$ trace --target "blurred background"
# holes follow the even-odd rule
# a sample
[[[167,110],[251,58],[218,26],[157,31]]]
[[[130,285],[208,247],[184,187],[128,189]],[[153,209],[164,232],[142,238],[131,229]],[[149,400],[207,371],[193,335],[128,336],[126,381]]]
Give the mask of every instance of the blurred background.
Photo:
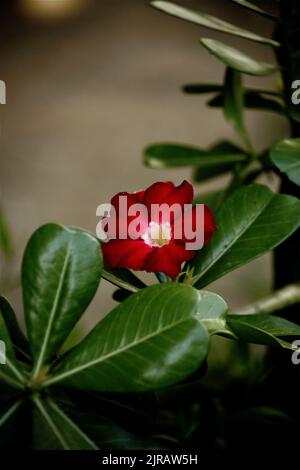
[[[100,203],[109,202],[111,196],[120,191],[134,191],[145,187],[158,180],[172,180],[178,184],[185,178],[192,179],[190,170],[159,171],[145,168],[142,162],[143,147],[151,143],[162,141],[191,144],[204,147],[225,136],[239,142],[220,111],[206,108],[207,96],[186,96],[179,88],[187,82],[220,82],[225,69],[198,44],[199,37],[213,37],[234,45],[235,39],[172,18],[152,9],[142,0],[12,0],[1,4],[0,31],[1,64],[0,77],[7,84],[7,105],[0,105],[1,153],[0,179],[1,187],[1,202],[12,237],[13,253],[7,260],[1,259],[1,291],[11,299],[17,311],[22,312],[21,290],[18,279],[22,255],[27,241],[34,230],[42,224],[52,222],[80,226],[94,232],[97,222],[95,211]],[[223,295],[232,309],[267,293],[271,286],[271,257],[266,256],[221,279],[209,288]],[[186,1],[182,3],[222,17],[263,35],[271,35],[271,23],[226,0]],[[247,119],[252,138],[257,148],[263,148],[287,133],[285,120],[274,114],[248,112]],[[88,329],[115,305],[111,297],[114,288],[104,281],[80,326],[84,330]],[[240,48],[261,60],[272,61],[270,48],[237,39]],[[224,184],[224,179],[215,179],[194,188],[197,195]],[[273,88],[275,77],[249,80],[249,84],[258,87]],[[271,179],[266,182],[274,188],[276,181]],[[268,9],[273,3],[266,1]]]

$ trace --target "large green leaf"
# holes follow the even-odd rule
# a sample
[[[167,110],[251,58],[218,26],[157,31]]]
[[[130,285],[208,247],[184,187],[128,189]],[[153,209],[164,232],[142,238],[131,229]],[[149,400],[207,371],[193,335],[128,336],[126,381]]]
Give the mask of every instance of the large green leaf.
[[[160,449],[162,446],[159,440],[151,438],[151,430],[149,430],[147,421],[142,421],[136,432],[140,432],[140,426],[144,426],[142,436],[124,429],[122,425],[115,423],[115,420],[102,415],[97,409],[86,409],[86,402],[80,408],[64,403],[59,403],[60,407],[79,428],[96,444],[99,449],[123,449],[127,450],[134,449],[134,450],[141,449]],[[89,394],[86,398],[85,393],[81,399],[85,398],[89,399]],[[134,394],[131,398],[133,402],[136,394]],[[131,421],[128,421],[127,427],[131,425]]]
[[[239,4],[239,5],[248,9],[263,16],[272,20],[277,20],[277,18],[275,16],[264,10],[255,4],[250,2],[246,0],[231,0],[235,3]]]
[[[0,382],[3,382],[15,388],[24,388],[24,377],[20,369],[15,353],[3,315],[0,309]]]
[[[91,301],[97,289],[102,274],[102,259],[98,241],[87,233],[55,224],[47,224],[36,231],[31,238],[26,248],[22,266],[22,278],[25,315],[34,364],[33,378],[37,377],[43,364],[47,364],[56,353]]]
[[[213,39],[205,38],[201,38],[200,42],[209,52],[215,56],[225,64],[233,69],[243,73],[251,75],[260,76],[268,75],[272,73],[276,70],[276,67],[271,64],[266,63],[257,61],[239,50],[228,45],[222,42]]]
[[[241,341],[259,344],[281,346],[288,349],[295,350],[294,346],[283,339],[285,337],[300,337],[300,326],[297,325],[285,319],[279,317],[266,314],[238,315],[227,315],[227,322],[230,328]]]
[[[167,283],[148,287],[132,295],[105,317],[79,345],[65,355],[52,372],[52,377],[45,381],[45,386],[59,383],[79,389],[116,392],[143,391],[165,387],[181,380],[195,371],[206,358],[208,347],[208,333],[196,318],[202,310],[202,297],[200,292],[190,286],[173,283]]]
[[[95,450],[98,448],[94,443],[69,417],[51,398],[43,399],[35,395],[34,400],[35,408],[33,420],[33,434],[34,450]]]
[[[227,142],[221,142],[207,149],[204,149],[190,146],[175,144],[154,144],[146,148],[144,161],[146,165],[155,168],[173,167],[192,166],[211,167],[213,171],[220,165],[223,166],[225,165],[230,168],[237,162],[245,161],[246,157],[242,150]]]
[[[232,195],[228,197],[219,210],[216,215],[217,230],[211,242],[206,245],[190,263],[194,268],[195,275],[194,280],[197,287],[202,288],[225,274],[246,263],[278,245],[294,232],[300,225],[300,201],[292,196],[275,194],[266,187],[261,185],[253,184],[237,190]]]
[[[280,102],[276,100],[271,98],[265,97],[263,92],[249,90],[244,92],[244,100],[243,104],[244,108],[251,110],[259,110],[264,111],[275,112],[281,114],[286,115],[286,111]],[[220,108],[224,108],[224,96],[222,92],[208,101],[207,103],[209,107]]]
[[[296,184],[300,186],[300,138],[296,139],[287,139],[280,142],[276,144],[271,148],[270,153],[270,157],[275,165],[281,172],[285,173],[288,178]]]
[[[152,0],[150,5],[168,14],[193,23],[215,30],[258,42],[278,47],[279,43],[270,39],[262,37],[250,31],[238,27],[230,23],[224,21],[216,17],[203,13],[191,10],[167,1],[157,0]]]
[[[14,349],[16,352],[17,356],[26,361],[30,360],[30,351],[29,344],[26,338],[19,325],[14,311],[8,300],[4,297],[0,295],[0,311],[2,315],[6,325],[7,330],[10,336]]]

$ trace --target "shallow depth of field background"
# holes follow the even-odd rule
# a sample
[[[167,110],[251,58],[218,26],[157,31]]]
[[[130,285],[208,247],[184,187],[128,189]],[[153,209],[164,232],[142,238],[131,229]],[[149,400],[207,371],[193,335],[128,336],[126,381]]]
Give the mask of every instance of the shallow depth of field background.
[[[22,311],[21,291],[17,284],[22,254],[29,236],[39,225],[50,222],[81,226],[94,232],[97,222],[95,211],[98,204],[108,201],[118,191],[136,191],[156,181],[170,179],[177,183],[192,176],[188,169],[162,171],[145,169],[142,162],[143,148],[150,143],[165,141],[207,146],[224,136],[238,141],[229,125],[224,122],[222,112],[206,108],[205,103],[209,96],[186,96],[179,87],[186,82],[220,82],[225,68],[198,44],[199,37],[214,37],[230,44],[236,43],[232,38],[171,18],[147,6],[143,0],[24,0],[3,2],[0,13],[1,55],[0,78],[7,83],[7,105],[1,105],[1,164],[0,168],[1,200],[13,236],[14,256],[8,263],[1,260],[1,291],[11,299],[18,312]],[[267,255],[217,282],[210,288],[224,296],[230,307],[235,308],[268,292],[271,286],[271,258]],[[264,35],[270,35],[270,22],[225,0],[185,1],[180,3],[194,6]],[[287,129],[283,118],[267,113],[248,112],[247,117],[253,140],[258,148],[263,148],[286,134]],[[81,324],[82,332],[98,321],[114,304],[111,298],[113,287],[104,281]],[[237,39],[240,48],[263,60],[272,61],[270,48]],[[220,178],[195,187],[196,193],[204,192],[221,184]],[[273,79],[250,79],[248,84],[270,88],[275,83]],[[268,184],[276,188],[276,180],[271,179]]]

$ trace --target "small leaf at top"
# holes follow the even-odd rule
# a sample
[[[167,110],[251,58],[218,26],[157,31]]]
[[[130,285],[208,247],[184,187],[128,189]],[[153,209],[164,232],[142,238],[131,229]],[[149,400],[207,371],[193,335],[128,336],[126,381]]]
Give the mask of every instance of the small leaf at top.
[[[231,0],[235,3],[239,4],[239,5],[248,9],[265,17],[274,21],[278,20],[277,19],[275,16],[268,12],[264,10],[258,6],[253,3],[246,0]]]
[[[211,167],[214,172],[216,166],[226,165],[232,167],[232,164],[245,161],[246,157],[242,150],[226,142],[216,144],[208,149],[204,149],[190,146],[177,144],[154,144],[146,148],[145,153],[144,161],[146,165],[155,168],[191,166]]]
[[[215,30],[258,42],[270,45],[276,47],[280,47],[279,43],[271,39],[262,37],[250,31],[238,27],[211,15],[191,10],[171,2],[159,0],[154,0],[150,2],[151,6],[168,14],[193,23]]]
[[[212,39],[206,38],[201,38],[200,42],[209,52],[215,56],[225,64],[233,69],[246,74],[257,76],[261,76],[268,75],[275,72],[276,68],[274,65],[263,62],[260,62],[252,58],[239,50],[228,45],[220,41]]]

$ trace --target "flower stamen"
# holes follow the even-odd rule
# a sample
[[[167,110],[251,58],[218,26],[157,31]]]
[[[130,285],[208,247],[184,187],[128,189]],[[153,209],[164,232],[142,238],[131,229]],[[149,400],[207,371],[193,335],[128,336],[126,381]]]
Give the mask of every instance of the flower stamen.
[[[171,227],[169,223],[165,223],[159,224],[155,222],[150,222],[148,228],[142,237],[144,239],[145,243],[153,247],[161,247],[166,245],[170,242],[171,238]]]

